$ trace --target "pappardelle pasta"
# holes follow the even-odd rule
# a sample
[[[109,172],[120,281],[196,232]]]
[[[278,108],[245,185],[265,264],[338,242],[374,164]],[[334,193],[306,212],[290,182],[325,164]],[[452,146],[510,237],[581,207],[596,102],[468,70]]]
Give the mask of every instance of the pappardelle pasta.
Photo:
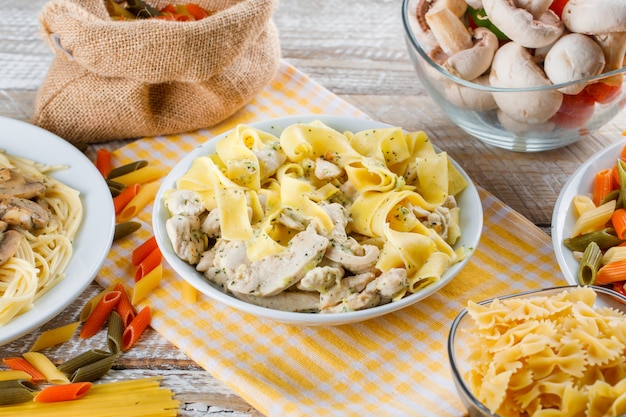
[[[6,324],[18,315],[31,308],[35,300],[65,277],[64,272],[72,254],[72,242],[79,228],[83,215],[83,206],[78,191],[47,175],[61,166],[45,166],[25,158],[0,152],[0,327]]]
[[[468,184],[443,151],[437,153],[424,132],[407,132],[395,127],[341,133],[319,121],[287,126],[278,137],[246,125],[239,125],[217,143],[215,153],[196,158],[189,169],[165,195],[164,202],[171,216],[166,222],[167,234],[178,257],[193,265],[208,279],[236,297],[254,304],[287,311],[332,313],[359,310],[395,301],[436,282],[449,267],[465,257],[467,248],[454,248],[461,235],[459,220],[460,211],[455,198]]]

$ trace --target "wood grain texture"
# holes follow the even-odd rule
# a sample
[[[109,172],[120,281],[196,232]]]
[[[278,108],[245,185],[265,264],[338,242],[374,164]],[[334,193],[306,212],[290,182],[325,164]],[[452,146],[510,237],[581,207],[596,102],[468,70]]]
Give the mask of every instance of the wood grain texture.
[[[485,145],[457,128],[428,96],[418,79],[407,54],[401,24],[401,0],[282,0],[274,17],[279,31],[283,58],[320,84],[377,120],[411,130],[424,130],[438,147],[446,151],[466,170],[473,180],[549,233],[553,206],[561,189],[569,177],[584,160],[619,137],[626,126],[623,113],[601,131],[573,145],[554,151],[530,154],[510,152]],[[157,333],[149,329],[134,348],[122,355],[106,379],[125,379],[143,376],[164,375],[163,385],[173,390],[182,402],[180,416],[257,417],[261,415],[223,383],[215,379]],[[51,49],[39,36],[37,16],[45,0],[0,0],[0,79],[0,115],[27,121],[32,115],[37,89],[43,80],[53,56]],[[28,350],[41,331],[76,320],[84,302],[101,289],[95,282],[65,311],[41,329],[0,348],[0,356],[17,355]],[[102,346],[102,338],[86,340],[74,339],[60,347],[51,348],[45,351],[57,363],[89,348]]]

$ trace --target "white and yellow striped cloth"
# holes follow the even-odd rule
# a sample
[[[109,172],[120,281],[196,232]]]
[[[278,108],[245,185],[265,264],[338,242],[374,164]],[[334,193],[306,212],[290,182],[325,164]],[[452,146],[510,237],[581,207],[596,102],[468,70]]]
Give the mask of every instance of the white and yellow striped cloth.
[[[449,325],[469,299],[477,301],[499,295],[544,287],[566,284],[554,259],[550,238],[523,217],[481,189],[484,212],[484,230],[481,242],[470,263],[454,280],[440,291],[415,305],[377,319],[336,327],[298,327],[261,320],[201,296],[195,304],[186,304],[181,297],[181,281],[166,264],[162,285],[142,303],[152,307],[154,328],[214,376],[224,382],[256,408],[268,416],[413,416],[428,417],[463,416],[465,411],[457,395],[451,378],[446,347]],[[283,63],[275,80],[251,103],[219,126],[190,134],[141,139],[115,151],[115,164],[144,159],[172,166],[197,145],[238,124],[295,114],[332,114],[367,117],[361,112],[328,91],[288,64]],[[131,237],[113,245],[113,249],[97,279],[104,286],[121,276],[131,286],[135,270],[130,263],[131,251],[152,234],[150,213],[153,207],[147,206],[136,220],[143,222],[142,229]]]

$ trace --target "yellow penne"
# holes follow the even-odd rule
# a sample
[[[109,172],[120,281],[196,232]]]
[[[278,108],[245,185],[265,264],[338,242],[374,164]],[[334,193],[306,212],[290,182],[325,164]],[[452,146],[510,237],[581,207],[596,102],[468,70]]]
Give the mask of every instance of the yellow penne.
[[[584,212],[576,221],[571,234],[570,237],[575,237],[585,233],[587,233],[601,229],[610,219],[615,209],[616,203],[615,199],[588,211]]]
[[[163,269],[162,265],[158,265],[151,271],[138,281],[135,284],[133,290],[132,299],[131,301],[133,305],[135,305],[144,298],[159,285],[162,277]]]
[[[52,346],[63,343],[70,339],[81,322],[79,321],[63,326],[59,327],[45,331],[39,336],[31,348],[31,351],[38,351],[46,348]]]
[[[593,201],[589,196],[583,195],[578,195],[573,198],[572,202],[574,209],[576,217],[580,217],[584,213],[588,211],[597,208]]]
[[[29,380],[31,379],[31,375],[24,371],[20,370],[2,370],[4,371],[0,371],[0,381],[21,380]]]
[[[604,265],[612,262],[626,259],[626,246],[615,246],[608,249],[604,254],[600,263]]]
[[[48,382],[52,384],[62,384],[70,382],[68,377],[63,373],[57,369],[47,356],[38,352],[27,352],[22,355],[32,366],[42,373]]]
[[[160,184],[159,182],[151,182],[141,186],[138,192],[124,208],[117,217],[117,222],[123,222],[128,221],[135,217],[144,207],[154,200]]]
[[[133,184],[145,184],[161,178],[167,174],[167,172],[164,168],[151,166],[146,166],[136,170],[124,175],[114,178],[114,182],[120,183],[126,186],[129,186]]]

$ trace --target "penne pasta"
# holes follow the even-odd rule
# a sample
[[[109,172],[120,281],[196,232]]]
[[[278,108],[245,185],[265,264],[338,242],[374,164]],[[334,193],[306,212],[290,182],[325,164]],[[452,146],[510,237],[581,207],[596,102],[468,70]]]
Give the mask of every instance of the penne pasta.
[[[34,383],[38,383],[46,381],[46,376],[37,369],[24,358],[20,357],[7,357],[2,359],[3,363],[13,370],[16,371],[21,371],[25,372],[30,375],[30,380]]]
[[[578,217],[571,233],[571,237],[575,237],[585,233],[596,231],[604,227],[606,223],[610,220],[615,209],[616,201],[612,200],[594,209],[582,213],[580,217]]]
[[[146,306],[139,312],[135,318],[123,332],[122,341],[122,350],[125,351],[134,345],[140,336],[150,323],[151,319],[151,311],[149,306]]]
[[[79,321],[45,331],[39,336],[31,348],[30,351],[37,351],[56,345],[63,343],[69,340],[75,332],[81,322]]]
[[[81,311],[79,318],[80,322],[85,322],[95,307],[99,302],[102,297],[107,293],[115,289],[117,283],[113,283],[86,302]]]
[[[121,292],[113,290],[108,292],[101,298],[88,318],[84,323],[80,333],[80,338],[88,338],[96,334],[100,329],[118,302],[121,296]]]
[[[105,179],[108,176],[111,170],[112,162],[112,154],[108,149],[104,148],[97,149],[96,157],[96,161],[95,163],[96,167]]]
[[[107,333],[107,343],[110,353],[117,356],[121,353],[122,349],[122,335],[124,330],[130,323],[135,318],[134,310],[132,316],[128,324],[124,324],[122,317],[115,311],[110,314]]]
[[[41,353],[37,352],[27,352],[22,355],[30,364],[42,374],[44,375],[46,381],[52,384],[64,384],[70,382],[67,376],[62,372],[58,370],[56,366],[52,363],[48,357]]]
[[[134,217],[147,205],[154,199],[161,183],[155,181],[148,183],[142,185],[138,192],[119,214],[117,218],[119,222],[123,222],[128,221]]]
[[[33,398],[33,392],[35,387],[22,380],[9,380],[5,381],[0,381],[0,402],[0,406],[15,404],[31,401]]]
[[[146,297],[150,293],[160,284],[162,277],[163,272],[163,268],[161,264],[153,269],[140,280],[135,283],[131,300],[132,304],[135,305]]]
[[[140,189],[140,184],[132,184],[127,186],[116,196],[113,199],[114,206],[116,215],[119,215],[129,202],[136,196]]]
[[[615,282],[624,281],[626,276],[626,260],[619,260],[607,264],[601,267],[598,271],[596,277],[595,283],[599,285],[611,284]]]
[[[22,370],[3,370],[1,371],[0,372],[0,381],[19,380],[26,380],[31,381],[32,378],[30,374]]]
[[[597,206],[601,205],[601,203],[608,194],[614,189],[613,178],[613,174],[612,169],[604,169],[597,172],[594,179],[592,199],[594,204]]]
[[[153,235],[148,239],[143,242],[140,246],[133,250],[131,262],[133,266],[138,266],[154,249],[158,248],[156,241],[156,237]]]
[[[111,354],[97,361],[82,366],[74,371],[71,376],[71,382],[89,382],[94,381],[102,377],[109,372],[117,356],[116,355]]]
[[[46,403],[66,401],[76,400],[84,396],[88,392],[92,385],[90,382],[78,382],[66,384],[46,387],[37,393],[33,399],[33,401]]]
[[[57,368],[60,371],[67,374],[73,374],[76,370],[80,368],[91,364],[105,358],[111,356],[111,353],[103,350],[97,349],[91,349],[80,354],[74,357],[59,365]]]
[[[597,243],[591,242],[584,251],[579,264],[578,275],[578,282],[582,285],[592,285],[595,283],[597,274],[601,264],[602,256],[602,252]]]
[[[167,171],[163,168],[151,166],[148,165],[120,176],[114,178],[115,181],[128,186],[132,184],[146,184],[152,182],[161,178],[167,174]]]
[[[140,280],[157,266],[161,264],[163,258],[160,249],[157,247],[152,250],[152,252],[141,261],[138,266],[135,275],[135,282]]]
[[[114,310],[119,314],[122,322],[122,327],[126,327],[132,320],[135,316],[135,312],[134,308],[131,303],[129,297],[123,284],[119,283],[114,288],[121,293],[120,298]]]

